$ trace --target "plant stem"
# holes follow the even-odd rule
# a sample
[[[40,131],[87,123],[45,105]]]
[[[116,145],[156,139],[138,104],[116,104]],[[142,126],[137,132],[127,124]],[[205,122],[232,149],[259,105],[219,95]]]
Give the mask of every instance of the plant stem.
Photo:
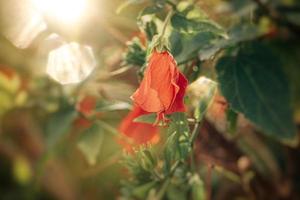
[[[200,131],[201,126],[201,122],[196,122],[191,136],[191,142],[190,140],[191,148],[191,152],[190,156],[191,160],[191,167],[192,171],[195,171],[196,170],[194,152],[194,144],[197,137]]]
[[[174,9],[170,10],[165,19],[162,30],[159,36],[160,39],[163,38],[164,35],[167,27],[174,12],[173,10]]]
[[[164,182],[161,188],[157,194],[155,200],[159,200],[163,198],[164,195],[166,190],[168,187],[170,183],[170,179],[171,179],[173,175],[180,163],[180,162],[178,159],[173,165],[170,172],[168,177],[167,178]]]
[[[197,122],[194,127],[191,137],[191,145],[193,146],[196,139],[200,131],[201,126],[201,122]]]
[[[159,200],[162,199],[168,186],[169,186],[170,180],[170,178],[167,178],[163,184],[161,188],[157,194],[155,200]]]

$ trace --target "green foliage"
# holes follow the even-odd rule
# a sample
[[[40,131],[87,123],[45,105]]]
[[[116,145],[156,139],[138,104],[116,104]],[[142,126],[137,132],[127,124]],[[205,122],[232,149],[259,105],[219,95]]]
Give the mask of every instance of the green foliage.
[[[226,34],[222,27],[213,21],[208,19],[203,11],[198,7],[194,6],[194,5],[184,1],[180,3],[179,3],[177,7],[178,12],[177,12],[173,15],[171,19],[171,23],[174,29],[183,33],[192,33],[207,32],[211,32],[217,35],[224,36],[226,37]]]
[[[203,48],[210,44],[215,38],[216,40],[216,35],[210,32],[198,32],[200,33],[189,35],[191,34],[180,34],[176,37],[180,37],[182,45],[180,53],[175,52],[177,55],[175,56],[176,60],[179,64],[185,63],[185,62],[198,57],[198,51]],[[172,39],[172,41],[176,43],[176,40]],[[174,43],[171,43],[172,47]]]
[[[204,200],[205,198],[205,190],[203,181],[201,179],[198,174],[193,174],[195,175],[192,175],[189,181],[190,185],[191,183],[192,191],[192,200]]]
[[[233,109],[242,113],[250,120],[253,122],[267,134],[285,142],[295,142],[296,132],[292,117],[292,111],[290,105],[290,96],[288,84],[286,80],[278,59],[271,53],[269,49],[257,43],[252,43],[242,46],[239,50],[236,56],[227,56],[220,59],[217,65],[218,80],[220,83],[220,87],[223,94],[227,99]]]
[[[235,25],[228,30],[228,33],[227,38],[219,38],[215,40],[213,40],[205,46],[203,48],[199,49],[199,57],[202,61],[214,58],[217,53],[222,50],[234,47],[240,44],[240,43],[255,39],[262,35],[263,33],[259,31],[257,27],[253,25],[249,24],[241,23],[243,24],[239,24]]]
[[[189,153],[191,149],[190,139],[189,138],[190,132],[188,124],[186,117],[184,113],[175,113],[171,115],[170,120],[169,126],[167,132],[168,138],[166,142],[165,153],[167,163],[166,167],[171,165],[167,162],[169,161],[178,160],[185,160]]]
[[[139,148],[141,149],[136,149],[134,154],[130,155],[125,155],[124,157],[123,164],[126,166],[130,173],[134,178],[133,180],[124,180],[122,184],[123,186],[122,192],[124,197],[126,197],[129,199],[135,198],[142,199],[146,199],[150,190],[154,188],[159,182],[156,175],[157,163],[156,157],[154,156],[152,151],[143,147]]]
[[[49,148],[51,148],[59,142],[63,136],[65,136],[71,128],[72,124],[74,120],[78,114],[74,107],[74,105],[64,104],[63,103],[63,107],[62,107],[56,112],[51,115],[48,120],[45,131],[47,139],[46,140]]]
[[[124,56],[124,61],[126,65],[140,66],[140,67],[144,65],[146,57],[146,52],[139,38],[135,37],[131,40],[131,41],[127,43],[128,50]]]
[[[151,200],[251,199],[300,199],[299,148],[294,148],[298,141],[300,116],[300,81],[299,77],[300,43],[299,2],[292,0],[261,1],[251,0],[233,0],[229,1],[213,0],[194,1],[190,0],[155,0],[87,1],[97,13],[89,12],[73,27],[60,24],[60,20],[37,19],[35,25],[45,22],[48,26],[44,32],[33,33],[33,26],[27,26],[22,30],[22,26],[33,20],[24,16],[26,11],[15,17],[16,9],[10,10],[8,4],[21,10],[30,7],[17,0],[0,2],[0,44],[0,123],[0,199],[74,199],[78,196],[90,199]],[[159,127],[160,136],[144,144],[127,143],[135,134],[119,133],[120,121],[132,107],[129,97],[138,86],[134,70],[142,77],[147,64],[147,60],[154,48],[168,49],[175,59],[179,68],[189,81],[185,97],[186,112],[167,115],[166,120],[157,124],[157,112],[138,117],[132,121]],[[95,62],[98,66],[88,78],[78,85],[59,85],[45,75],[46,57],[52,50],[72,41],[89,46],[95,53]],[[86,95],[97,98],[95,107],[93,102],[84,102],[83,109],[92,112],[79,113],[79,100]],[[13,45],[23,39],[31,45],[21,50]],[[31,41],[18,37],[31,33],[38,36]],[[51,197],[35,194],[48,192]],[[27,11],[38,18],[39,14]],[[123,159],[121,149],[125,145]],[[50,32],[59,36],[54,38]],[[8,71],[14,67],[13,74]],[[74,62],[74,71],[78,70]],[[98,13],[98,8],[105,9]],[[17,29],[20,35],[14,33]],[[127,73],[120,75],[128,69]],[[67,53],[62,58],[68,57]]]
[[[78,142],[78,147],[80,150],[85,156],[87,160],[90,165],[95,165],[97,161],[97,158],[101,150],[103,144],[104,138],[104,131],[99,124],[93,124],[93,125],[82,132]]]
[[[234,135],[236,131],[237,127],[238,113],[237,113],[233,110],[229,108],[228,110],[227,108],[226,115],[228,123],[228,132],[232,135]]]

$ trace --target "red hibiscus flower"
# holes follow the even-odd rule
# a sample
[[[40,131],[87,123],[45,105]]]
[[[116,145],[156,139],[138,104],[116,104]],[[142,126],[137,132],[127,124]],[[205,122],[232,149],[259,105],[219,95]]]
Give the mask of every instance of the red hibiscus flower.
[[[133,144],[133,146],[134,146],[142,144],[148,144],[146,143],[154,144],[158,142],[159,140],[159,131],[158,127],[156,127],[150,124],[137,122],[132,121],[140,115],[149,114],[143,110],[139,107],[135,106],[131,112],[123,119],[119,127],[119,131],[127,137],[123,140],[121,138],[120,142],[126,149],[130,150]]]
[[[164,114],[170,114],[174,112],[185,112],[185,106],[183,100],[185,92],[188,82],[184,75],[180,72],[174,59],[171,54],[167,51],[160,52],[154,51],[151,56],[149,62],[147,69],[145,71],[144,77],[140,85],[140,86],[132,96],[134,103],[140,107],[145,111],[153,113],[157,113],[157,120],[165,120]]]

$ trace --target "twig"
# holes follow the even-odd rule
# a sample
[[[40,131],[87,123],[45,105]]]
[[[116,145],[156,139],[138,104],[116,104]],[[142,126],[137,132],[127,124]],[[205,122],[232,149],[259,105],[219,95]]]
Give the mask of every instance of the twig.
[[[207,168],[206,179],[206,200],[210,200],[211,198],[212,189],[211,186],[211,180],[212,170],[214,166],[212,164],[208,164]]]
[[[114,71],[111,71],[109,75],[110,77],[119,75],[127,71],[133,67],[131,66],[121,66],[120,68]]]

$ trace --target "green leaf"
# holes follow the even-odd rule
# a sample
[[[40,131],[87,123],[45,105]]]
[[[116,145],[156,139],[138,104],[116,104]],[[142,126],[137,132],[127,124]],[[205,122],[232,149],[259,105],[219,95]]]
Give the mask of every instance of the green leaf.
[[[170,136],[169,134],[165,144],[164,153],[164,158],[165,162],[164,169],[165,174],[169,174],[169,171],[170,173],[172,163],[176,158],[178,154],[177,147],[177,141],[176,136],[177,138],[177,132],[173,132]]]
[[[197,58],[198,56],[198,51],[203,48],[210,44],[215,38],[216,40],[216,36],[210,32],[201,32],[195,35],[193,34],[181,34],[182,45],[182,49],[175,57],[176,60],[179,64],[191,59],[192,58]],[[175,45],[171,43],[171,46]]]
[[[171,24],[173,28],[182,33],[190,33],[209,32],[213,33],[213,34],[221,36],[226,37],[226,33],[222,27],[215,22],[209,19],[205,13],[199,7],[194,4],[190,2],[185,1],[183,2],[178,3],[177,8],[177,12],[172,16],[171,20]]]
[[[224,49],[234,46],[241,42],[252,40],[262,35],[262,34],[258,29],[256,26],[247,24],[238,24],[234,26],[228,31],[228,38],[221,38],[214,40],[210,41],[212,42],[210,43],[199,50],[199,57],[201,61],[206,60],[214,58],[215,54],[221,50]]]
[[[157,117],[155,113],[150,113],[152,114],[142,115],[134,119],[133,121],[136,122],[151,124],[154,124],[156,120]]]
[[[164,9],[164,5],[162,4],[158,5],[156,5],[147,7],[143,9],[139,15],[141,18],[141,16],[155,14],[162,11]]]
[[[186,197],[188,196],[187,192],[182,189],[184,188],[176,187],[176,185],[169,185],[167,191],[166,190],[166,195],[168,200],[185,200],[189,199]]]
[[[57,112],[51,115],[46,126],[46,131],[45,129],[46,135],[46,139],[48,146],[48,147],[52,147],[70,130],[72,123],[77,116],[77,114],[78,114],[73,105],[66,105],[66,106],[62,108]]]
[[[134,196],[140,199],[145,199],[147,196],[149,191],[154,187],[155,187],[156,183],[155,181],[151,181],[151,182],[145,184],[134,188],[132,192]]]
[[[226,33],[222,27],[214,22],[210,20],[206,19],[196,20],[198,19],[189,19],[182,15],[178,13],[177,13],[172,16],[171,21],[173,28],[183,33],[193,33],[206,32],[210,32],[223,37],[226,37]]]
[[[92,165],[96,164],[97,158],[100,152],[102,144],[103,144],[104,136],[103,129],[97,124],[93,124],[93,125],[81,133],[81,137],[79,139],[78,146],[79,150],[83,153],[87,160],[90,165]]]
[[[165,148],[171,150],[171,152],[169,151],[166,152],[169,153],[174,154],[169,156],[170,157],[174,159],[175,158],[176,160],[176,152],[178,152],[179,159],[185,159],[188,155],[191,149],[191,146],[189,137],[190,131],[185,113],[177,112],[179,113],[173,113],[170,117],[171,123],[170,121],[168,131],[168,136],[170,140],[166,145],[168,146]]]
[[[236,56],[226,56],[220,59],[216,67],[221,90],[224,95],[233,109],[244,114],[246,118],[247,118],[258,126],[267,135],[272,136],[277,139],[284,142],[295,143],[296,131],[292,116],[292,112],[290,104],[290,95],[288,85],[278,59],[272,54],[268,48],[257,43],[252,43],[242,47]]]
[[[155,22],[151,21],[147,22],[144,22],[144,24],[143,28],[147,36],[148,41],[151,41],[154,36],[158,34],[157,28],[157,24],[156,26]]]
[[[127,47],[128,47],[127,51],[124,56],[124,58],[125,64],[129,65],[140,66],[140,67],[144,65],[146,58],[146,51],[141,42],[139,38],[135,37],[132,40],[127,43]]]
[[[205,198],[205,189],[204,184],[202,180],[199,176],[198,174],[195,174],[190,178],[189,183],[190,183],[192,187],[191,186],[192,192],[192,200],[204,200]]]
[[[229,109],[226,110],[226,114],[228,126],[228,132],[229,132],[231,136],[235,136],[234,135],[236,131],[238,118],[238,114],[233,110],[229,108]]]
[[[179,32],[175,31],[172,31],[172,32],[169,38],[169,42],[171,47],[171,52],[174,57],[176,57],[181,52],[183,47],[182,42],[182,36]]]

